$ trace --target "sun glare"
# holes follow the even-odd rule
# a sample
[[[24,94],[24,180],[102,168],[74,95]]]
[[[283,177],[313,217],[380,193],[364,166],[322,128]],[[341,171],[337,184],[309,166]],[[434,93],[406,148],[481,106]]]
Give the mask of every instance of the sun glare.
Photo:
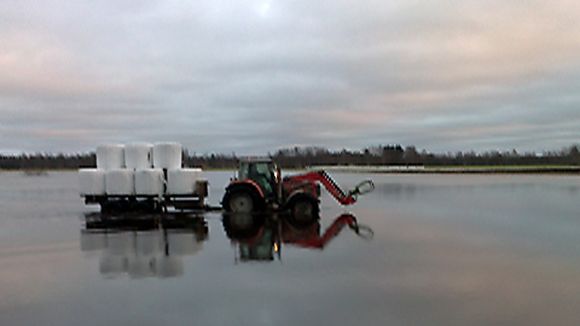
[[[269,2],[263,2],[258,5],[257,10],[258,14],[262,17],[267,17],[270,11],[271,7],[271,3]]]

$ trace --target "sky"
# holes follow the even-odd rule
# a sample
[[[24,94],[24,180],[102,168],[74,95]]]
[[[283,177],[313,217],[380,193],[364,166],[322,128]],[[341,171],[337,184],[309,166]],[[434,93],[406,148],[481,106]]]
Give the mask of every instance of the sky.
[[[357,149],[380,144],[401,144],[435,152],[504,150],[537,151],[557,149],[580,142],[580,2],[576,0],[546,1],[415,1],[411,0],[251,1],[201,0],[197,1],[159,0],[80,0],[6,1],[0,1],[0,153],[91,151],[99,144],[144,141],[178,141],[194,153],[222,153],[257,154],[295,146],[321,146],[333,149]]]

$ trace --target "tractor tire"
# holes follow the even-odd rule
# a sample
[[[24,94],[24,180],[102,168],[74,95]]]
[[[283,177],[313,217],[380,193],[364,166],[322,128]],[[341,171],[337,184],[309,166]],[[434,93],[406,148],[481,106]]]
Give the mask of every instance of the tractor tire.
[[[289,206],[290,212],[290,217],[292,221],[298,225],[305,225],[310,224],[318,220],[319,216],[319,206],[317,201],[311,198],[307,197],[299,197],[292,201]]]
[[[242,190],[238,190],[229,194],[228,198],[226,203],[224,203],[227,211],[233,213],[239,213],[248,214],[254,212],[258,208],[257,201],[254,196],[251,192]]]

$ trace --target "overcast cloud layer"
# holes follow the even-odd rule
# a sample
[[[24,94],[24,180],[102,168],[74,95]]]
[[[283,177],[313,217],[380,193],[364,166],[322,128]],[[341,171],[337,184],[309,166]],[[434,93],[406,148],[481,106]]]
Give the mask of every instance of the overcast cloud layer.
[[[125,0],[103,1],[0,1],[0,152],[41,151],[60,152],[87,151],[104,142],[176,140],[198,153],[215,152],[260,153],[294,145],[315,145],[333,148],[361,148],[369,145],[399,143],[437,151],[509,149],[532,150],[557,149],[580,141],[580,1],[354,1],[350,0],[306,1],[141,1]]]

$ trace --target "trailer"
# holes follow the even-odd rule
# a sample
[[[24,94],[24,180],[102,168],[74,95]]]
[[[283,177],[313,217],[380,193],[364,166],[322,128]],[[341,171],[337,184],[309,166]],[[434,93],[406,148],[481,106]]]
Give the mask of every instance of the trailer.
[[[189,194],[176,194],[144,195],[135,194],[127,195],[109,195],[105,194],[101,195],[81,195],[84,199],[84,203],[88,205],[93,204],[99,204],[102,212],[122,212],[135,211],[158,212],[166,211],[171,208],[182,211],[191,210],[205,210],[210,209],[206,202],[209,185],[207,180],[197,180],[195,184],[195,191]]]

